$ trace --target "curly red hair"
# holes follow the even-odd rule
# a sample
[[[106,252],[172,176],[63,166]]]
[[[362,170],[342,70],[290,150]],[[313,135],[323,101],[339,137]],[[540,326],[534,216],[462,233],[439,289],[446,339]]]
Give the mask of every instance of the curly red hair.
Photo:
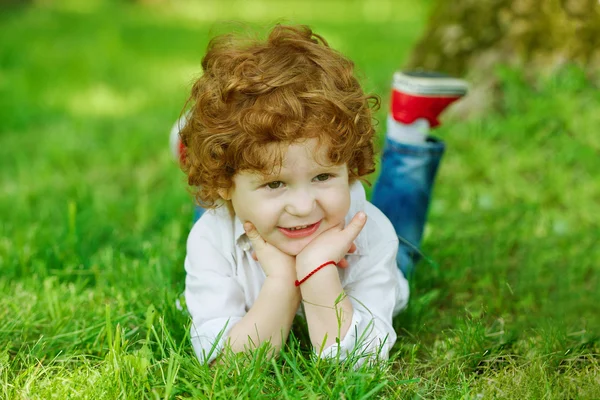
[[[212,40],[202,61],[203,75],[194,83],[188,102],[192,105],[180,135],[186,150],[186,162],[182,165],[197,201],[207,208],[215,207],[221,191],[229,189],[233,186],[232,178],[238,171],[251,170],[269,173],[281,162],[281,156],[265,151],[268,144],[289,144],[308,138],[317,138],[320,144],[327,146],[329,161],[333,164],[347,164],[351,181],[374,171],[374,162],[372,110],[379,106],[379,97],[365,94],[354,74],[354,63],[330,47],[326,40],[305,26],[290,26],[276,25],[264,41],[247,41],[232,35],[218,36]]]

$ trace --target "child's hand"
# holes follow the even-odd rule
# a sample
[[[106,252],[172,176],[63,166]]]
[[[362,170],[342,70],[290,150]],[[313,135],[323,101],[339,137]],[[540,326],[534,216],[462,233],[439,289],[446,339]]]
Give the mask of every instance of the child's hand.
[[[308,244],[297,256],[296,259],[298,265],[309,266],[313,265],[318,266],[324,262],[332,260],[342,267],[348,266],[343,256],[348,252],[353,252],[356,248],[353,242],[359,234],[365,225],[367,218],[364,212],[358,212],[345,228],[338,226],[330,229],[322,233]]]
[[[296,279],[295,262],[295,257],[286,254],[264,240],[251,222],[245,222],[243,226],[246,233],[252,244],[253,250],[253,258],[259,262],[264,272],[267,277],[278,277],[289,280],[292,282]]]
[[[341,268],[345,268],[349,266],[348,261],[344,258],[342,258],[337,264],[338,267]],[[355,244],[353,242],[347,252],[348,253],[353,253],[355,252],[357,248]]]
[[[342,258],[336,265],[340,268],[345,268],[349,266],[348,261],[344,258]],[[353,242],[347,253],[353,253],[355,252],[357,248],[355,244]],[[253,251],[252,253],[252,257],[255,261],[259,261],[255,251]]]

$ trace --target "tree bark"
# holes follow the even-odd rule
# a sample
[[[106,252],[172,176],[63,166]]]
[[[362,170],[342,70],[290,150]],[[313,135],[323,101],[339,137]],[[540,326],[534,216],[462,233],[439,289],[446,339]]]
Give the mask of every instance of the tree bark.
[[[470,79],[473,97],[463,105],[465,110],[487,109],[499,92],[494,70],[499,65],[506,65],[522,69],[525,78],[533,79],[540,75],[552,73],[564,65],[574,63],[584,69],[593,80],[597,80],[600,63],[600,0],[439,0],[435,5],[425,34],[415,47],[406,67],[412,69],[422,69],[439,71]]]

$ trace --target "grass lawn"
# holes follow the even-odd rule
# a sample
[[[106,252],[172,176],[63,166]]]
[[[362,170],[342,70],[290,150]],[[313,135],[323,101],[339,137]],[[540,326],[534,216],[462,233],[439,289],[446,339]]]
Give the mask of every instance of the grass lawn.
[[[438,132],[449,146],[439,177],[423,250],[428,259],[419,265],[408,310],[394,321],[399,335],[390,363],[358,369],[310,358],[306,350],[306,333],[298,328],[280,358],[269,361],[262,352],[209,369],[198,364],[188,340],[189,319],[175,306],[183,287],[185,242],[191,223],[192,206],[183,176],[168,153],[168,130],[181,111],[210,35],[242,27],[238,23],[214,21],[245,19],[252,27],[267,28],[277,21],[307,23],[358,64],[366,89],[382,95],[383,105],[377,117],[383,122],[391,73],[400,66],[425,26],[428,2],[356,1],[256,2],[178,1],[135,5],[128,1],[37,1],[35,6],[0,9],[0,384],[0,399],[228,398],[495,398],[528,399],[600,398],[600,179],[600,94],[577,69],[569,68],[529,88],[515,71],[497,70],[507,94],[499,111],[471,121],[448,121]]]

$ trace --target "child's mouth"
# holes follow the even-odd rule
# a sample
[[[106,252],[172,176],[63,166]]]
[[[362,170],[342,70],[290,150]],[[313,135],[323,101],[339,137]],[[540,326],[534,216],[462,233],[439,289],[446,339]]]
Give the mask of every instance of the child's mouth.
[[[279,230],[286,236],[290,238],[300,238],[307,237],[311,235],[317,231],[320,225],[321,220],[316,223],[311,225],[299,227],[289,228],[278,227]]]

